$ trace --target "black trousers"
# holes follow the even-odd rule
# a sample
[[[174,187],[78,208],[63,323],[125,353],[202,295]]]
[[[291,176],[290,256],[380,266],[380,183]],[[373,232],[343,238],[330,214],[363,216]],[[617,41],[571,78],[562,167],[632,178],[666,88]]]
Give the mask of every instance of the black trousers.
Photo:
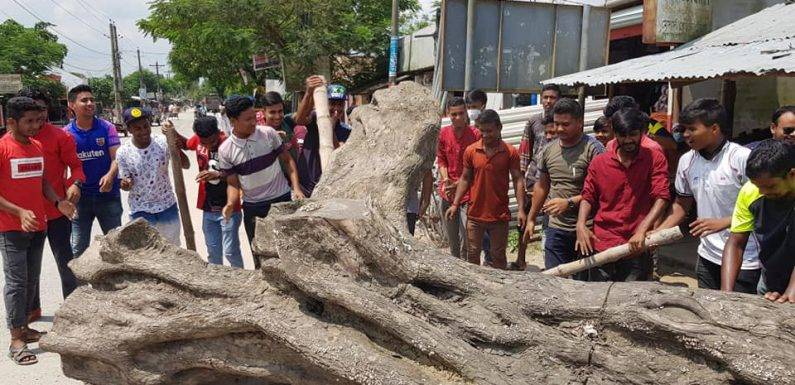
[[[276,203],[291,201],[291,193],[289,192],[274,199],[255,203],[243,202],[242,206],[244,227],[250,245],[252,243],[255,235],[256,223],[257,218],[266,218],[272,205]],[[259,268],[260,264],[258,259],[255,255],[254,260],[255,268]]]
[[[63,299],[67,298],[78,286],[78,281],[68,264],[74,257],[70,242],[72,231],[72,226],[71,221],[63,216],[47,222],[47,239],[58,269],[61,282]],[[36,281],[33,301],[32,310],[41,309],[39,283],[39,281]]]
[[[720,290],[721,284],[721,265],[716,264],[699,256],[697,261],[696,272],[699,288],[703,288],[716,290]],[[752,270],[741,270],[734,285],[734,291],[749,294],[756,294],[758,285],[761,275],[761,269],[754,269]]]
[[[652,271],[652,263],[651,256],[647,251],[638,256],[630,259],[624,259],[594,268],[587,271],[589,281],[595,281],[602,282],[606,281],[619,282],[644,281],[650,280]]]

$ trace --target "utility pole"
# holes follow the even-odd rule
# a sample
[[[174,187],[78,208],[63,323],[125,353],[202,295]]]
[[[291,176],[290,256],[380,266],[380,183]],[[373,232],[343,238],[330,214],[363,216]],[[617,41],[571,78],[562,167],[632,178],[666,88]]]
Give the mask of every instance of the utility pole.
[[[156,71],[156,78],[157,90],[156,99],[161,102],[162,89],[161,91],[159,69],[161,67],[165,67],[165,65],[159,65],[159,61],[158,63],[157,60],[155,65],[148,65],[151,67],[155,67]]]
[[[120,54],[118,48],[118,39],[115,25],[112,21],[109,26],[110,30],[111,45],[112,53],[113,81],[114,103],[114,123],[121,122],[122,98],[121,92],[123,88],[120,64]]]
[[[474,61],[474,41],[476,4],[476,0],[467,0],[467,7],[466,37],[465,52],[465,73],[464,90],[467,96],[473,89],[473,85],[474,81],[473,77]]]
[[[137,49],[137,55],[139,70],[139,97],[141,98],[141,102],[142,106],[146,105],[146,90],[143,77],[143,72],[141,63],[140,50],[141,49]],[[145,90],[142,93],[141,90]]]
[[[390,87],[396,84],[398,60],[398,43],[399,39],[398,34],[398,21],[399,17],[398,0],[392,0],[392,24],[390,44],[390,49],[389,72],[388,74]]]

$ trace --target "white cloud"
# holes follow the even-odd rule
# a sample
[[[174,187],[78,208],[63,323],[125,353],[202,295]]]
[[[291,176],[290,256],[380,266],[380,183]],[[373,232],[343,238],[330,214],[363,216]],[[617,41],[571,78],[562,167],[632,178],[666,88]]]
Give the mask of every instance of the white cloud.
[[[23,6],[40,18],[55,25],[53,28],[59,33],[59,41],[69,47],[64,69],[71,72],[76,72],[91,76],[98,76],[111,73],[111,64],[109,30],[109,17],[115,21],[119,38],[119,45],[122,52],[121,68],[123,76],[137,70],[136,48],[141,48],[141,63],[144,68],[154,71],[154,63],[167,64],[167,54],[170,49],[169,41],[160,39],[155,42],[137,29],[136,22],[149,15],[147,0],[127,0],[123,1],[97,0],[0,0],[0,21],[10,17],[24,25],[29,27],[39,21],[22,7]],[[169,69],[161,67],[161,72]],[[69,41],[65,36],[75,41]]]

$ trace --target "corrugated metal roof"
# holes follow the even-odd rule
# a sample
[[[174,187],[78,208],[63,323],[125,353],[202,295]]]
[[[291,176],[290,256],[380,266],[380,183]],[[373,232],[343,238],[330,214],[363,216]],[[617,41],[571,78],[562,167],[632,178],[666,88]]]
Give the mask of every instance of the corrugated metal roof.
[[[661,81],[681,81],[696,80],[727,76],[782,74],[795,74],[795,2],[775,5],[735,22],[671,51],[642,57],[590,70],[546,80],[542,83],[552,83],[564,85],[595,85],[634,82]]]

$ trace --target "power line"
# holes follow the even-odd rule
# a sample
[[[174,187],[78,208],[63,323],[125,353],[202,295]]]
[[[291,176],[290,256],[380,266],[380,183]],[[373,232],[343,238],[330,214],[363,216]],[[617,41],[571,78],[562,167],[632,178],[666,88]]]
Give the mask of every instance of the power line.
[[[95,18],[103,24],[107,22],[108,22],[108,20],[104,20],[100,17],[99,13],[97,13],[95,9],[81,0],[77,0],[79,4],[80,4]],[[109,15],[107,19],[110,19]]]
[[[108,53],[99,51],[86,46],[71,38],[51,26],[47,27],[51,29],[56,33],[62,37],[87,50],[93,52],[107,56],[111,55]],[[11,0],[15,3],[22,8],[28,13],[35,18],[44,23],[50,23],[42,19],[23,5],[17,0]]]
[[[93,72],[104,72],[109,71],[112,67],[108,67],[104,69],[94,69],[86,68],[67,63],[63,62],[63,66],[70,67],[79,70]]]
[[[77,20],[81,22],[90,28],[104,36],[108,37],[104,32],[91,25],[91,24],[86,22],[86,21],[74,14],[66,8],[54,0],[50,0],[51,2],[66,12]]]

